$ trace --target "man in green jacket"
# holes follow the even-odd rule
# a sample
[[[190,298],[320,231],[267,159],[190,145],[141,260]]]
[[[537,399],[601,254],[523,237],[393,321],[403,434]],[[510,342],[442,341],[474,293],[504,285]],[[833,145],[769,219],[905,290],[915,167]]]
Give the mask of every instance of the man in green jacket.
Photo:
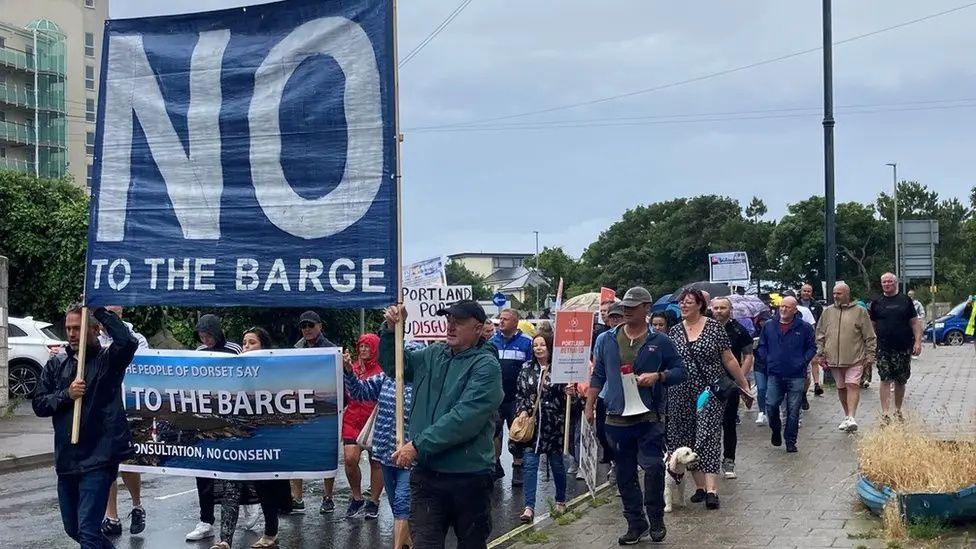
[[[393,454],[398,467],[416,465],[410,477],[411,501],[410,527],[415,546],[427,548],[443,548],[448,528],[454,528],[458,548],[485,548],[492,527],[490,495],[493,486],[494,450],[494,416],[503,398],[500,366],[496,357],[481,348],[481,335],[487,316],[476,301],[462,300],[436,313],[447,318],[446,342],[432,345],[417,351],[404,351],[404,380],[413,383],[413,405],[407,442]],[[385,322],[380,331],[380,364],[386,375],[395,376],[395,337],[392,328],[407,315],[402,306],[392,306],[385,311]]]

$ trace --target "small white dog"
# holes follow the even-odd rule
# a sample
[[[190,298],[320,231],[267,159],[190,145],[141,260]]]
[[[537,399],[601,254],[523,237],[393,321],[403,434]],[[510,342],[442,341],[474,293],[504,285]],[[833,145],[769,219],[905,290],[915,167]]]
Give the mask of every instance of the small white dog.
[[[665,512],[672,512],[674,505],[683,507],[685,501],[684,497],[685,487],[691,479],[684,479],[687,470],[687,466],[698,461],[698,455],[691,449],[687,447],[680,447],[673,452],[665,460],[666,473],[664,490]]]

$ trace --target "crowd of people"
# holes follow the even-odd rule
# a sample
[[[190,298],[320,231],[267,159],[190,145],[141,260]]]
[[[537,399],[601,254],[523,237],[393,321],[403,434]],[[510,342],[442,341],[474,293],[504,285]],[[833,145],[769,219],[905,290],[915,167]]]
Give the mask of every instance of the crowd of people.
[[[351,491],[345,519],[377,519],[384,490],[394,518],[393,547],[443,547],[452,529],[459,547],[485,547],[492,528],[491,491],[508,475],[524,496],[523,524],[535,521],[540,469],[555,484],[554,514],[566,512],[568,484],[580,459],[579,418],[594,424],[602,463],[609,464],[623,505],[627,531],[618,539],[621,545],[666,539],[664,488],[667,474],[680,481],[665,459],[677,450],[695,458],[686,464],[696,488],[689,500],[711,510],[720,508],[719,478],[736,479],[735,458],[742,408],[757,405],[757,424],[768,424],[771,446],[798,452],[801,412],[809,407],[806,395],[812,386],[816,397],[824,395],[822,373],[830,372],[843,412],[840,430],[854,432],[863,377],[873,363],[880,378],[882,423],[901,420],[912,356],[921,353],[921,321],[917,303],[899,291],[897,279],[888,272],[881,279],[882,295],[863,308],[851,299],[849,286],[839,282],[833,289],[833,304],[825,308],[814,299],[812,287],[804,284],[798,295],[785,294],[756,337],[733,315],[733,301],[689,287],[679,296],[680,321],[651,311],[652,295],[641,286],[628,289],[621,300],[602,302],[594,331],[590,380],[577,384],[552,384],[553,333],[551,324],[526,325],[516,310],[504,309],[492,320],[476,301],[462,300],[437,312],[446,318],[446,341],[403,348],[405,441],[396,443],[395,325],[407,317],[403,306],[388,307],[378,334],[362,334],[353,352],[342,355],[346,406],[341,425],[343,468]],[[134,455],[121,395],[124,370],[146,340],[121,320],[122,308],[97,308],[90,320],[85,378],[75,381],[83,308],[73,304],[64,317],[69,346],[47,363],[33,405],[36,415],[53,417],[59,500],[65,531],[83,547],[112,547],[108,538],[122,534],[116,492],[118,465]],[[276,547],[280,515],[305,512],[306,485],[299,480],[232,481],[197,478],[199,522],[186,536],[187,541],[214,539],[213,549],[230,549],[240,518],[250,528],[263,516],[265,529],[252,548]],[[227,340],[215,315],[203,315],[196,326],[197,350],[239,354],[273,347],[268,331],[255,326],[242,334],[243,347]],[[321,317],[309,310],[297,319],[302,336],[295,348],[337,347],[324,336]],[[147,527],[138,473],[121,473],[132,502],[128,531],[137,535]],[[85,436],[78,445],[69,445],[74,400],[84,395]],[[334,478],[325,478],[319,513],[335,514]],[[363,494],[362,430],[372,422],[368,451],[369,491]],[[500,457],[504,450],[512,455],[512,467],[506,474]],[[571,432],[570,456],[564,455],[565,432]],[[577,410],[566,426],[566,405]],[[219,504],[221,521],[216,528],[215,509]]]

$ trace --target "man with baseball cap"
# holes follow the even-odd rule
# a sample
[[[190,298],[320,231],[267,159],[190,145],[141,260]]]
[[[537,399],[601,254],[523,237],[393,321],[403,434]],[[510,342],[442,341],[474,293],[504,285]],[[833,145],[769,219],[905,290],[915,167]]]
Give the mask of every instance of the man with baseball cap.
[[[316,348],[339,347],[322,334],[322,320],[317,312],[309,310],[302,313],[299,318],[299,328],[303,337],[295,344],[293,348]],[[332,497],[334,490],[335,478],[325,478],[324,483],[324,490],[323,499],[319,510],[320,514],[334,513],[335,507]],[[303,498],[303,481],[299,479],[290,480],[293,502],[292,513],[301,514],[305,512],[305,504]]]
[[[633,287],[626,292],[621,303],[624,309],[624,323],[600,335],[594,348],[594,368],[588,392],[585,413],[588,421],[593,422],[598,395],[605,388],[604,398],[607,410],[606,436],[614,447],[617,486],[621,494],[628,531],[617,540],[620,545],[635,545],[649,535],[652,541],[659,542],[665,540],[664,507],[664,455],[666,394],[664,388],[681,383],[686,377],[685,366],[672,341],[665,335],[649,329],[647,317],[652,301],[650,293],[645,288]],[[639,402],[627,402],[624,382],[635,382]],[[644,470],[644,488],[643,493],[638,480],[637,466]]]
[[[410,477],[411,503],[410,527],[415,547],[443,547],[448,529],[454,528],[458,547],[485,547],[492,527],[490,498],[494,481],[494,416],[503,398],[501,371],[497,356],[481,348],[481,335],[487,316],[477,301],[462,300],[436,312],[447,319],[446,340],[416,351],[403,350],[404,381],[414,383],[415,389],[406,442],[392,455],[398,467],[414,467]],[[388,376],[395,376],[395,344],[394,329],[397,322],[406,320],[406,310],[401,306],[391,306],[385,312],[385,321],[380,330],[380,365]]]

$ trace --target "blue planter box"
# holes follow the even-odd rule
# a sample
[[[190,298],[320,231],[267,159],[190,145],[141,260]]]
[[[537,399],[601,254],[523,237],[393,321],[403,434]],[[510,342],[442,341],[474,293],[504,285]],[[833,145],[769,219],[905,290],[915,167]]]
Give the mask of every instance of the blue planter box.
[[[892,498],[897,498],[901,512],[908,521],[931,518],[949,522],[959,522],[976,521],[976,484],[954,493],[928,493],[898,494],[886,486],[879,487],[859,473],[857,483],[857,493],[864,505],[874,514],[880,516],[886,503]]]

